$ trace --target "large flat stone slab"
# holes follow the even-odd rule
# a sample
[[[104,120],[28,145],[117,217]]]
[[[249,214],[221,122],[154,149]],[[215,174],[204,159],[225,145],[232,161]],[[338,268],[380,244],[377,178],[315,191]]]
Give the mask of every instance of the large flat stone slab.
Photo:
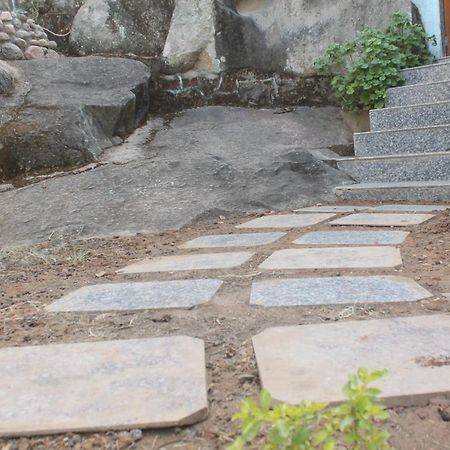
[[[222,284],[222,280],[208,279],[196,279],[192,280],[181,280],[157,282],[116,283],[87,286],[70,293],[48,306],[47,310],[51,312],[66,312],[73,311],[86,312],[120,310],[132,310],[174,308],[189,308],[210,301]]]
[[[188,242],[180,246],[180,248],[210,248],[219,247],[217,248],[226,247],[246,247],[267,245],[276,241],[287,234],[286,233],[280,232],[269,232],[265,233],[248,233],[234,234],[212,235],[199,237]]]
[[[333,213],[312,213],[310,214],[294,214],[272,215],[265,216],[258,218],[237,226],[237,228],[287,228],[306,227],[314,225],[329,219],[336,215]]]
[[[383,205],[373,208],[373,212],[395,212],[402,213],[400,212],[423,213],[429,213],[437,211],[442,211],[447,210],[450,206],[440,205],[429,205],[407,204],[386,204],[388,205]]]
[[[395,213],[357,213],[332,221],[330,225],[371,226],[381,227],[398,226],[408,226],[417,225],[429,220],[435,216],[431,214],[417,214]]]
[[[321,248],[288,249],[276,251],[259,266],[262,269],[276,270],[293,269],[319,269],[342,268],[367,268],[394,267],[402,264],[402,258],[398,248],[386,246],[382,247],[375,246],[371,247],[343,247]]]
[[[291,403],[298,403],[302,401],[335,402],[343,400],[342,387],[346,382],[349,373],[354,373],[360,366],[371,370],[388,369],[390,374],[376,384],[383,390],[383,399],[388,406],[405,406],[426,404],[430,397],[450,391],[450,315],[430,315],[404,318],[376,320],[368,320],[327,324],[271,328],[254,337],[253,342],[262,386],[270,391],[275,400]]]
[[[112,429],[157,428],[191,424],[203,419],[207,412],[207,392],[204,347],[202,340],[186,337],[164,337],[156,338],[100,342],[5,348],[0,349],[0,436],[21,436],[69,432],[98,431]]]
[[[373,208],[366,206],[339,205],[319,205],[315,206],[307,207],[295,210],[295,212],[306,213],[351,213],[356,211],[369,210]]]
[[[251,258],[254,254],[251,252],[229,252],[227,253],[214,253],[191,255],[185,255],[165,256],[152,259],[146,259],[126,267],[117,272],[127,274],[134,273],[161,272],[168,271],[208,270],[209,269],[226,269],[240,266]]]
[[[401,231],[366,231],[350,230],[348,231],[325,231],[311,232],[306,234],[294,241],[294,244],[305,245],[396,245],[400,244],[405,240],[409,233]]]
[[[316,305],[331,305],[371,303],[412,302],[431,297],[432,294],[409,278],[391,276],[372,276],[368,277],[337,277],[307,278],[263,281],[253,283],[250,304],[268,307],[285,306]]]

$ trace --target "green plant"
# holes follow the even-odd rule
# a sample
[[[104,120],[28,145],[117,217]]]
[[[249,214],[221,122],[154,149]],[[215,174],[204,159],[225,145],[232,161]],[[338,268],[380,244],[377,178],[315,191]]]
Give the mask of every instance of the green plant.
[[[273,405],[270,394],[264,389],[259,393],[259,405],[251,399],[246,399],[242,402],[241,409],[232,419],[241,421],[241,433],[227,450],[242,450],[249,444],[255,444],[255,448],[270,450],[333,450],[339,448],[350,448],[354,450],[384,450],[391,449],[388,442],[389,434],[380,428],[377,423],[388,418],[389,414],[379,402],[380,390],[368,385],[384,376],[387,371],[378,371],[370,372],[361,367],[356,374],[351,375],[343,390],[346,400],[341,404],[332,408],[324,403],[302,403],[298,405],[279,404]],[[262,440],[262,444],[256,446],[256,442]]]
[[[400,70],[409,67],[413,67],[432,62],[433,58],[428,49],[428,43],[436,44],[435,36],[428,36],[421,25],[412,24],[409,17],[401,12],[397,12],[393,15],[390,25],[384,30],[366,29],[360,32],[354,40],[341,43],[335,43],[328,47],[323,57],[316,61],[315,66],[318,74],[330,79],[332,87],[342,107],[347,110],[354,111],[365,110],[384,107],[387,89],[398,85],[404,80]]]

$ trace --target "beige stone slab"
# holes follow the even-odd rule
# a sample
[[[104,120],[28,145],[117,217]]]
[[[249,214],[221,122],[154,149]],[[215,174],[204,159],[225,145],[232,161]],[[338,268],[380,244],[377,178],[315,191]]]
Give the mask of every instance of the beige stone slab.
[[[315,206],[312,206],[294,210],[296,212],[307,213],[311,212],[318,213],[352,213],[356,211],[363,211],[373,209],[369,206],[365,206],[343,205],[319,205]]]
[[[417,225],[432,219],[435,216],[431,214],[419,214],[413,213],[409,214],[405,213],[357,213],[332,221],[331,225],[369,226],[382,227],[399,226],[397,227]]]
[[[269,215],[257,218],[237,226],[237,228],[287,228],[306,227],[314,225],[327,220],[337,215],[333,213],[313,213],[309,214],[303,213],[299,214]]]
[[[370,370],[389,369],[389,375],[375,384],[383,390],[383,399],[388,406],[408,406],[425,404],[430,397],[440,394],[450,393],[450,315],[430,315],[404,318],[361,321],[287,327],[271,328],[252,338],[262,386],[270,391],[275,400],[291,403],[298,403],[302,401],[336,402],[343,401],[342,388],[346,381],[349,373],[355,373],[358,368],[364,367]]]
[[[341,268],[365,268],[394,267],[402,264],[402,260],[399,248],[387,246],[374,246],[372,247],[330,247],[320,248],[286,249],[275,252],[259,266],[262,269],[276,270],[291,269],[318,269]]]
[[[227,253],[210,253],[191,255],[185,255],[165,256],[152,259],[146,259],[126,267],[117,272],[126,274],[154,272],[177,271],[199,270],[218,269],[226,269],[240,266],[251,258],[255,254],[251,252],[229,252]]]
[[[191,337],[170,337],[100,342],[5,348],[0,350],[0,436],[21,436],[69,432],[98,431],[111,429],[158,428],[192,424],[205,418],[207,411],[207,389],[203,341]]]
[[[432,204],[427,205],[407,204],[386,204],[373,208],[373,212],[395,212],[399,213],[403,212],[420,213],[429,213],[439,211],[443,211],[449,209],[449,205],[430,205]]]

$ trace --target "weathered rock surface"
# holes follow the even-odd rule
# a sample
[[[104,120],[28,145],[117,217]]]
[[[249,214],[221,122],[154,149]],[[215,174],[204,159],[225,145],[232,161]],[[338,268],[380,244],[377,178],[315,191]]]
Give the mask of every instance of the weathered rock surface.
[[[0,129],[0,178],[19,172],[34,169],[82,164],[96,159],[104,149],[120,141],[120,137],[124,137],[132,132],[144,119],[148,110],[149,100],[149,83],[150,75],[148,67],[138,61],[116,58],[85,57],[87,58],[62,58],[15,62],[14,66],[22,71],[23,75],[31,87],[24,101],[10,110],[9,119],[4,121]]]
[[[97,53],[131,53],[139,55],[152,56],[161,55],[169,28],[174,6],[174,0],[87,0],[77,13],[74,19],[71,31],[70,41],[75,50],[83,55]]]
[[[14,68],[8,64],[0,61],[0,95],[10,95],[14,91],[16,75],[16,72]]]
[[[307,204],[334,200],[333,187],[351,181],[345,175],[319,160],[320,155],[327,147],[349,144],[351,136],[343,124],[340,111],[335,108],[301,108],[289,114],[275,114],[270,110],[255,110],[225,107],[209,107],[188,111],[161,129],[151,142],[155,129],[149,128],[146,136],[137,132],[139,144],[134,146],[132,141],[106,151],[104,161],[115,161],[81,174],[52,179],[0,195],[0,247],[64,236],[91,236],[128,231],[159,231],[178,228],[197,221],[212,219],[223,214],[239,214],[247,211],[276,210],[300,207]]]

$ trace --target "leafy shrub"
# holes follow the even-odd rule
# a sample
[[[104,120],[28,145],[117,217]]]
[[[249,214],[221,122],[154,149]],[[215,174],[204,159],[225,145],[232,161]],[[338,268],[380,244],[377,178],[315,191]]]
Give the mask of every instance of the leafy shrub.
[[[401,69],[431,63],[433,58],[428,49],[428,42],[436,44],[435,36],[428,36],[421,25],[412,24],[409,17],[404,13],[398,12],[393,15],[390,25],[383,31],[369,29],[359,32],[355,40],[341,43],[335,43],[328,47],[323,57],[316,61],[315,66],[318,74],[330,79],[332,87],[341,105],[344,109],[352,111],[365,110],[384,107],[387,89],[399,85],[403,80]]]
[[[377,426],[377,422],[388,418],[389,414],[379,402],[380,390],[368,385],[384,376],[387,371],[378,371],[370,372],[362,368],[355,374],[351,375],[343,390],[346,400],[340,405],[330,408],[324,403],[302,403],[298,405],[279,404],[273,405],[270,394],[265,389],[259,393],[259,406],[251,399],[246,399],[242,402],[241,409],[232,419],[241,421],[241,434],[227,450],[243,450],[249,442],[255,446],[251,448],[261,448],[265,450],[333,450],[337,448],[350,448],[354,450],[386,450],[391,449],[388,442],[389,434]],[[257,445],[260,439],[264,440],[264,444]]]

